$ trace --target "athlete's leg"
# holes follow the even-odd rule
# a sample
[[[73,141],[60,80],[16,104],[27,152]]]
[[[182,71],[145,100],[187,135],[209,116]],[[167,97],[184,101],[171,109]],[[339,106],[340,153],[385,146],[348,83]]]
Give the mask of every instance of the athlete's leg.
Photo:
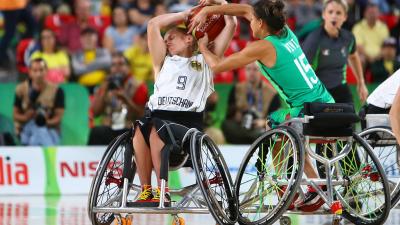
[[[140,181],[142,185],[151,185],[151,175],[153,166],[151,154],[150,150],[148,146],[140,129],[136,129],[135,132],[133,139],[133,146],[135,153],[135,157],[136,161],[137,171]]]

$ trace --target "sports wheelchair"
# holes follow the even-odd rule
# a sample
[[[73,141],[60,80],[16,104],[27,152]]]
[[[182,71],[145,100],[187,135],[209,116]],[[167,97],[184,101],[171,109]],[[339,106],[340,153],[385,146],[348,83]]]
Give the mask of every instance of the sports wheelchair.
[[[359,118],[354,112],[354,107],[344,104],[305,103],[304,108],[304,117],[290,119],[274,129],[268,131],[261,136],[251,145],[242,162],[235,183],[235,189],[239,204],[239,211],[238,220],[239,224],[271,224],[280,219],[280,224],[291,224],[290,218],[282,215],[287,212],[291,213],[312,214],[334,214],[333,224],[339,224],[342,216],[355,224],[383,224],[387,218],[390,208],[390,195],[388,182],[383,169],[368,143],[352,130],[353,123],[358,122]],[[300,200],[305,198],[304,186],[311,186],[324,201],[319,205],[307,205],[299,209],[295,207],[291,209],[293,200]],[[325,178],[303,178],[306,154],[319,163],[318,170]],[[317,148],[322,151],[320,155],[315,152]]]
[[[390,126],[389,115],[387,114],[367,114],[361,118],[365,120],[365,126],[359,134],[362,138],[366,140],[371,147],[372,147],[373,151],[380,161],[388,179],[391,196],[391,208],[395,207],[398,203],[400,199],[400,153],[399,155],[400,148],[392,131]]]
[[[173,225],[184,225],[184,219],[178,216],[179,213],[212,214],[218,224],[223,225],[234,224],[237,220],[237,199],[234,195],[233,182],[223,157],[218,148],[208,136],[193,128],[186,133],[181,144],[174,143],[168,150],[162,151],[162,156],[161,168],[168,168],[175,170],[184,166],[190,157],[196,176],[196,183],[180,189],[169,189],[173,199],[178,195],[179,200],[173,201],[170,207],[164,207],[165,186],[169,174],[161,169],[161,199],[158,207],[137,207],[134,203],[141,191],[139,179],[135,177],[136,166],[132,142],[133,129],[116,138],[107,148],[99,164],[91,185],[88,202],[88,214],[93,225],[107,225],[114,222],[118,224],[127,225],[131,224],[131,214],[170,214],[174,216]],[[186,150],[183,146],[189,146]]]

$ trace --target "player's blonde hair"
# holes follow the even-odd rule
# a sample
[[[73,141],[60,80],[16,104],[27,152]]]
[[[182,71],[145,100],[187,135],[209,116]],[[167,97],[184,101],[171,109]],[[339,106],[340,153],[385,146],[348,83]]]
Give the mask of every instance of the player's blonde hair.
[[[347,14],[348,10],[348,8],[349,8],[346,0],[324,0],[323,5],[323,10],[325,10],[328,4],[333,3],[331,2],[335,2],[341,5]]]

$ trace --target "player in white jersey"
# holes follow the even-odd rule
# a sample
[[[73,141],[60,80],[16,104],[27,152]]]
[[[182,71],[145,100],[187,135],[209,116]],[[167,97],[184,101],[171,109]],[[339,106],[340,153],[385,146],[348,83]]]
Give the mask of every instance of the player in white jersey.
[[[391,109],[392,105],[398,89],[400,86],[400,70],[398,70],[383,82],[369,95],[367,99],[367,103],[360,111],[360,116],[364,119],[366,114],[388,114]],[[362,128],[364,129],[366,126],[365,121],[362,121]]]
[[[172,144],[172,135],[179,143],[189,128],[202,129],[203,113],[207,98],[214,90],[213,85],[213,75],[202,55],[197,53],[197,42],[192,35],[187,34],[187,30],[176,25],[189,17],[190,10],[183,12],[166,14],[155,17],[149,21],[147,31],[149,48],[152,58],[155,77],[154,93],[150,98],[148,104],[149,109],[147,115],[135,124],[135,132],[133,140],[137,170],[142,187],[142,192],[135,203],[145,206],[158,206],[160,197],[160,176],[161,154],[164,149]],[[236,24],[234,17],[225,16],[225,27],[214,41],[213,48],[214,53],[222,56],[230,42],[233,36]],[[153,190],[151,184],[151,173],[154,168],[157,177],[158,187]],[[222,0],[208,0],[208,4],[222,4]],[[169,28],[165,35],[161,36],[161,29]],[[170,132],[166,128],[165,124],[169,124]],[[176,155],[171,155],[170,159],[176,159]],[[169,193],[166,198],[168,206],[169,198]]]

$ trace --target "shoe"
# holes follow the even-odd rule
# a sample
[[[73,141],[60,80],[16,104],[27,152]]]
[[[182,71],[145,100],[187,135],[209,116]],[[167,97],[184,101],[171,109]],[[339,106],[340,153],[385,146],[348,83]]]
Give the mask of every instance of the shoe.
[[[142,202],[151,201],[153,198],[152,188],[150,187],[143,189],[138,198],[136,201],[137,202]]]
[[[161,191],[160,188],[156,188],[155,190],[155,194],[153,198],[152,197],[152,202],[157,202],[155,203],[159,204],[160,200]],[[165,194],[164,202],[164,206],[169,207],[171,204],[171,199],[170,194],[171,193],[167,192]]]
[[[311,212],[319,209],[325,202],[322,198],[312,186],[307,186],[307,191],[305,194],[304,200],[302,204],[299,207],[300,210],[307,212]]]
[[[158,205],[158,203],[153,201],[154,196],[152,190],[151,186],[149,186],[144,188],[143,187],[142,191],[136,201],[132,202],[129,202],[128,205],[130,207],[157,207]]]

